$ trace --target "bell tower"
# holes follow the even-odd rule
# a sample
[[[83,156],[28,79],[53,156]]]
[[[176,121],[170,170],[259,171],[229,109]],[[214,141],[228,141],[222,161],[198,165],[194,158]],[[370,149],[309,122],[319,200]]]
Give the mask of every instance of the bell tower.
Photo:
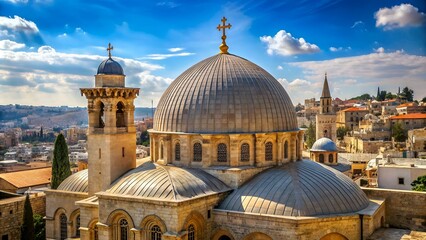
[[[325,73],[325,77],[323,87],[322,94],[320,98],[320,112],[316,116],[316,138],[317,140],[323,137],[328,138],[336,142],[336,115],[333,108],[332,103],[332,99],[329,88],[327,77],[327,73]]]
[[[139,93],[139,88],[129,88],[125,87],[125,76],[122,68],[119,63],[112,59],[111,54],[112,47],[110,43],[107,49],[109,57],[100,64],[95,79],[95,88],[81,88],[81,94],[87,98],[88,102],[88,120],[89,124],[87,136],[89,191],[89,195],[108,189],[111,183],[123,174],[136,166],[136,134],[134,123],[134,100]]]

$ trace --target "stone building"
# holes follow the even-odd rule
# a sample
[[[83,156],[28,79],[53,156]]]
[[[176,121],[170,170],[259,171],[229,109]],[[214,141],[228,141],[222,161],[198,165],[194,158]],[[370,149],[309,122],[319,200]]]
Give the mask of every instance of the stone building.
[[[388,118],[388,121],[390,121],[390,125],[393,126],[397,123],[400,123],[402,127],[406,132],[409,130],[415,129],[422,128],[426,127],[426,113],[409,113],[409,114],[394,116]]]
[[[316,116],[316,138],[317,140],[324,137],[329,138],[333,141],[336,141],[336,115],[333,108],[332,104],[332,100],[330,92],[326,73],[325,76],[323,88],[322,95],[320,99],[320,112]]]
[[[342,127],[344,127],[352,131],[353,130],[358,130],[359,126],[359,122],[363,120],[364,116],[368,113],[369,113],[369,110],[365,108],[353,107],[339,111],[337,114],[337,118],[336,123],[337,128]]]
[[[383,201],[370,200],[354,182],[341,173],[322,164],[301,159],[303,132],[298,129],[293,105],[282,85],[266,71],[248,60],[228,53],[224,34],[220,53],[196,64],[176,78],[163,95],[158,105],[151,135],[150,158],[137,162],[135,150],[136,136],[133,118],[134,110],[133,101],[139,89],[125,87],[123,68],[110,57],[101,64],[95,77],[95,88],[80,89],[88,100],[89,122],[88,140],[89,168],[69,177],[55,190],[47,190],[46,234],[48,239],[63,239],[67,238],[128,240],[139,239],[157,240],[162,239],[186,240],[205,239],[221,240],[248,239],[358,239],[369,235],[377,228],[383,225],[385,214]],[[219,29],[227,27],[225,17]]]

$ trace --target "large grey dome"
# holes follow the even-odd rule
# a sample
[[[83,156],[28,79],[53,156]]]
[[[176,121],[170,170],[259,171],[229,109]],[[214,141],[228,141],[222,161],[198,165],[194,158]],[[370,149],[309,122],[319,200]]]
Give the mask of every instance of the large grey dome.
[[[311,151],[322,151],[333,152],[338,151],[336,144],[330,139],[325,137],[318,139],[312,146]]]
[[[110,194],[125,195],[129,196],[173,201],[177,201],[229,191],[231,189],[218,179],[207,173],[199,169],[188,169],[169,166],[163,166],[151,163],[152,162],[147,162],[132,170],[112,184],[112,187],[105,192]]]
[[[124,75],[124,73],[123,69],[120,64],[111,58],[109,58],[101,62],[101,63],[98,68],[97,74],[116,75]]]
[[[262,68],[247,60],[231,54],[219,54],[199,62],[190,68],[173,81],[163,95],[158,104],[154,119],[154,131],[196,133],[245,133],[289,131],[298,129],[294,107],[288,95],[280,83],[272,76]]]
[[[266,214],[284,216],[311,216],[340,214],[357,212],[367,207],[370,202],[362,190],[349,178],[340,172],[324,165],[308,160],[301,160],[267,170],[259,174],[241,187],[233,192],[220,204],[219,209],[242,212],[261,214]]]
[[[67,178],[58,186],[58,190],[74,192],[82,192],[87,193],[88,191],[88,170],[86,169],[73,174]]]

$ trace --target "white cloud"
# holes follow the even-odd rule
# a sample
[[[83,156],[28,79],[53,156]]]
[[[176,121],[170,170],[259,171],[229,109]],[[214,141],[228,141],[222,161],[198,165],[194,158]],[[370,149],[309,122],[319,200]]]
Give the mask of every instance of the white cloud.
[[[5,0],[7,1],[14,4],[24,3],[24,4],[28,3],[28,0]]]
[[[380,48],[374,49],[373,48],[374,52],[379,53],[384,53],[385,51],[386,50],[382,47],[378,47]]]
[[[0,16],[0,28],[1,30],[8,29],[17,30],[32,33],[37,33],[40,31],[39,30],[34,22],[30,21],[15,15],[14,18]]]
[[[308,98],[306,91],[321,90],[321,85],[317,85],[323,82],[323,75],[325,70],[327,70],[329,83],[340,89],[342,95],[333,97],[347,98],[352,97],[368,92],[373,93],[378,86],[388,89],[395,92],[399,86],[406,85],[412,89],[415,89],[415,98],[420,98],[423,93],[426,92],[426,69],[423,67],[426,66],[426,57],[422,56],[410,55],[401,50],[401,51],[385,53],[371,53],[371,54],[320,61],[315,61],[297,62],[289,63],[290,66],[300,68],[304,74],[302,77],[311,83],[311,88],[306,88],[298,94],[303,95],[296,97]]]
[[[363,21],[358,21],[354,22],[354,23],[351,27],[351,28],[355,28],[361,26],[359,25],[364,25]]]
[[[341,47],[330,47],[329,50],[333,52],[344,51],[352,50],[351,49],[351,47],[345,47],[347,48]]]
[[[78,34],[81,34],[86,35],[86,33],[82,28],[78,27],[74,29],[76,30],[74,31]]]
[[[181,53],[163,54],[150,54],[145,57],[139,58],[142,59],[160,60],[162,60],[173,57],[178,57],[194,55],[196,53],[185,52],[181,52]]]
[[[294,80],[288,84],[291,87],[305,87],[311,85],[311,83],[309,81],[301,79],[296,79]]]
[[[377,11],[374,16],[376,20],[376,27],[384,27],[385,30],[389,30],[397,28],[412,26],[420,26],[425,20],[425,13],[419,12],[417,8],[410,4],[400,4],[402,5],[397,5],[390,8],[382,8]]]
[[[280,30],[274,37],[266,36],[260,37],[261,41],[267,44],[267,52],[270,56],[274,54],[287,56],[291,55],[302,54],[307,54],[321,51],[317,45],[306,42],[302,37],[298,39],[293,37],[290,33],[288,33],[284,30]]]
[[[13,50],[20,49],[25,47],[25,44],[19,43],[13,41],[7,40],[0,40],[0,49],[5,50]]]
[[[57,36],[60,38],[64,38],[68,36],[67,33],[64,33]]]
[[[184,50],[184,48],[179,48],[175,47],[177,48],[169,48],[168,51],[173,52],[178,52]]]
[[[283,70],[283,67],[280,65],[278,65],[277,68],[279,70]]]

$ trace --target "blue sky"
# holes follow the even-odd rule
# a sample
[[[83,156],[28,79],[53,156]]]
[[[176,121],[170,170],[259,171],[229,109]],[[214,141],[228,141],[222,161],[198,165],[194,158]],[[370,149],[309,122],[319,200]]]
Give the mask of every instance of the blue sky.
[[[107,57],[106,47],[110,41],[114,45],[113,57],[121,63],[127,76],[127,87],[141,87],[141,95],[136,101],[136,106],[150,106],[153,99],[155,105],[168,85],[186,69],[201,60],[218,53],[221,33],[215,29],[224,15],[232,25],[231,30],[227,31],[229,52],[248,59],[264,68],[280,81],[295,104],[311,97],[319,98],[325,71],[327,72],[331,87],[332,96],[346,99],[365,93],[375,94],[379,85],[382,90],[397,92],[398,86],[414,88],[415,99],[426,97],[426,1],[382,1],[378,0],[342,1],[263,1],[259,0],[253,1],[95,1],[15,0],[0,0],[0,104],[64,105],[85,106],[87,101],[79,94],[79,87],[93,87],[97,65]]]

